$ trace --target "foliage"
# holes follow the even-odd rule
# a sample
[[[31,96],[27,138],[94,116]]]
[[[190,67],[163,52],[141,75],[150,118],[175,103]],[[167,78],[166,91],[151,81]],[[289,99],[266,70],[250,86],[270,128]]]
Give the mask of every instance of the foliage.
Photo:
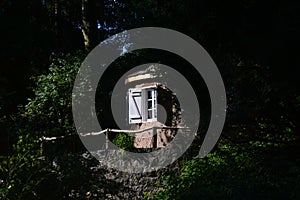
[[[294,176],[299,173],[300,165],[299,155],[293,151],[299,148],[299,144],[287,143],[284,139],[276,142],[272,141],[250,141],[244,144],[234,143],[230,143],[230,141],[224,139],[219,142],[217,151],[209,154],[203,159],[196,157],[191,160],[184,161],[176,171],[164,170],[160,180],[157,184],[158,189],[154,194],[149,192],[145,194],[144,199],[181,199],[185,198],[190,199],[283,199],[298,199],[300,186],[298,183],[300,179],[300,175]],[[295,139],[290,138],[290,140],[295,141]]]
[[[53,173],[51,169],[45,167],[45,162],[42,157],[40,147],[37,136],[29,133],[25,133],[20,130],[18,134],[17,143],[13,145],[10,155],[0,157],[0,166],[1,178],[3,182],[0,185],[0,198],[8,199],[12,199],[33,198],[36,194],[36,190],[41,181],[46,180]]]
[[[11,154],[8,156],[0,156],[0,170],[1,174],[0,179],[0,199],[6,199],[10,200],[21,199],[85,199],[87,190],[93,193],[102,185],[99,182],[99,178],[103,178],[103,174],[94,175],[91,171],[91,167],[96,166],[98,162],[88,154],[84,156],[76,154],[72,154],[56,155],[54,159],[49,159],[43,155],[38,140],[38,138],[33,136],[34,134],[19,133],[18,142],[13,146]]]
[[[133,148],[133,137],[125,133],[121,133],[116,136],[116,137],[113,141],[114,144],[120,148],[124,150],[129,150]]]
[[[78,53],[64,55],[54,58],[50,66],[48,75],[41,75],[33,78],[35,85],[33,90],[34,94],[34,98],[27,100],[29,101],[23,110],[22,116],[28,120],[28,123],[32,125],[32,129],[41,131],[41,134],[49,136],[67,134],[74,131],[72,119],[71,100],[73,83],[83,58],[84,54],[80,52],[76,52]]]
[[[22,199],[26,198],[33,199],[37,198],[47,192],[47,187],[43,188],[41,186],[47,182],[58,177],[68,176],[68,172],[64,175],[65,172],[59,170],[59,165],[52,165],[52,161],[47,160],[42,154],[39,138],[42,136],[47,136],[67,134],[74,131],[71,112],[71,95],[73,83],[78,70],[84,55],[83,53],[79,52],[72,54],[62,55],[54,58],[50,67],[48,75],[41,75],[33,78],[36,85],[33,90],[35,95],[24,107],[20,107],[19,113],[8,117],[3,117],[0,121],[2,130],[8,135],[11,146],[9,154],[0,157],[0,197],[7,199]],[[56,182],[48,184],[54,186]],[[67,191],[60,191],[63,193]]]

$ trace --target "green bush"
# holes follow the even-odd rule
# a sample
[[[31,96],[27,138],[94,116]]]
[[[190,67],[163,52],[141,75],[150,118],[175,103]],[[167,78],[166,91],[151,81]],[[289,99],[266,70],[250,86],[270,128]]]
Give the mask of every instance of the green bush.
[[[146,192],[144,198],[149,200],[174,199],[297,199],[300,194],[299,176],[294,174],[299,174],[300,164],[299,159],[295,161],[296,155],[290,157],[297,146],[282,145],[276,151],[274,147],[266,144],[270,142],[251,142],[241,145],[237,144],[231,145],[225,140],[219,142],[217,151],[209,154],[203,159],[196,157],[191,160],[182,161],[180,167],[174,170],[166,169],[161,172],[162,174],[157,184],[156,193]]]
[[[42,155],[42,153],[37,135],[33,132],[25,132],[20,128],[17,133],[17,142],[13,144],[10,150],[10,154],[6,156],[0,156],[0,172],[2,180],[0,184],[0,199],[36,199],[39,192],[38,189],[41,182],[48,179],[50,175],[56,174],[54,168],[48,165],[48,164]]]
[[[47,197],[47,194],[50,194],[47,188],[51,186],[55,188],[58,183],[57,177],[67,176],[63,169],[60,169],[59,165],[53,165],[52,161],[47,160],[42,154],[39,138],[43,136],[65,135],[74,131],[72,116],[71,100],[73,83],[81,63],[84,57],[84,53],[78,52],[73,54],[61,55],[53,59],[47,75],[42,75],[32,78],[35,84],[33,91],[35,97],[28,99],[27,105],[20,107],[20,111],[15,115],[0,119],[0,123],[2,130],[8,132],[9,137],[9,141],[11,145],[9,155],[4,156],[0,156],[0,199],[40,199],[41,196]],[[68,189],[65,191],[60,191],[60,195],[52,197],[58,198],[64,193],[69,193]]]
[[[78,53],[64,55],[54,58],[50,66],[48,75],[41,75],[33,78],[35,83],[34,92],[34,97],[29,99],[28,104],[24,108],[21,115],[26,118],[34,130],[39,130],[41,134],[49,136],[67,134],[74,131],[71,103],[73,83],[82,61],[83,61],[85,55],[80,52],[76,52]]]
[[[116,136],[116,137],[113,141],[114,144],[120,148],[124,150],[129,150],[133,148],[133,137],[129,135],[124,133],[121,133]]]

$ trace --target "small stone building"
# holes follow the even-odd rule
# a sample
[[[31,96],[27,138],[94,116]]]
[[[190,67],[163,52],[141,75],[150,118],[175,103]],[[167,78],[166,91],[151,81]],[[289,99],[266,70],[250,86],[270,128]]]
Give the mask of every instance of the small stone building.
[[[128,122],[131,126],[131,130],[136,130],[134,142],[134,148],[158,148],[166,146],[175,137],[180,121],[180,106],[175,94],[163,84],[156,81],[159,80],[163,80],[163,73],[160,72],[157,66],[150,65],[147,69],[127,76],[125,82],[125,87],[127,90],[128,118]],[[156,79],[159,75],[160,79]]]

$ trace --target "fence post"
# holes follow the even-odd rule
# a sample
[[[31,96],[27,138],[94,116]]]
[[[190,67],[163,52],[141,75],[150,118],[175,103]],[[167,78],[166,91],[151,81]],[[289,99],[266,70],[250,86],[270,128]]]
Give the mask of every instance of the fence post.
[[[157,127],[153,127],[152,133],[152,137],[153,143],[152,148],[157,148],[157,142],[158,138],[157,133]]]
[[[108,136],[109,132],[109,129],[106,129],[106,146],[105,147],[107,151],[109,144],[109,140]]]

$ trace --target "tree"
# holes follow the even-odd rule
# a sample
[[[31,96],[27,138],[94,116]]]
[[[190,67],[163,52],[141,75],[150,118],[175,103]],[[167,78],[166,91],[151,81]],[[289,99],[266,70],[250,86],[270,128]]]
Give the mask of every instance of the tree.
[[[82,27],[81,29],[83,34],[85,50],[88,51],[95,47],[98,41],[97,32],[97,26],[96,7],[96,1],[94,0],[82,0]]]

